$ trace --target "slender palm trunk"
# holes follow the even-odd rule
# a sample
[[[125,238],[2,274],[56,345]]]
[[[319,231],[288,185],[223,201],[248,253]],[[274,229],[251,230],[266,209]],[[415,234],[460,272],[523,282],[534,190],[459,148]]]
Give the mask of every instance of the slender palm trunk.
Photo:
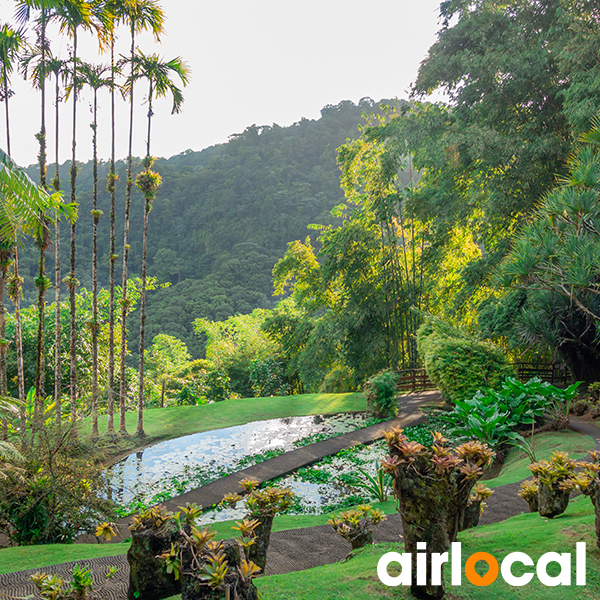
[[[114,434],[114,372],[115,368],[114,341],[115,316],[114,311],[115,271],[115,222],[116,218],[115,205],[116,171],[115,173],[115,99],[114,76],[114,37],[111,35],[111,161],[109,177],[109,189],[111,196],[110,221],[110,246],[109,269],[110,290],[109,291],[109,354],[108,377],[108,417],[107,430],[109,434]]]
[[[119,431],[125,435],[127,432],[125,420],[126,402],[126,381],[125,372],[126,338],[127,331],[126,326],[128,308],[127,287],[127,273],[129,249],[129,220],[131,204],[131,196],[133,183],[132,174],[132,150],[133,128],[133,111],[134,83],[133,79],[134,71],[133,60],[135,49],[135,31],[132,23],[131,30],[131,76],[129,134],[125,211],[123,265],[122,284],[121,329],[120,368],[120,424]]]
[[[93,249],[92,272],[92,307],[93,311],[92,340],[92,438],[98,438],[98,329],[99,325],[98,320],[97,291],[97,226],[99,219],[99,213],[97,209],[97,189],[98,179],[97,156],[97,90],[94,90],[93,117],[93,123],[92,125],[93,135],[93,208],[92,212],[93,218]]]
[[[36,364],[35,399],[34,409],[33,430],[34,435],[41,428],[41,424],[43,412],[43,406],[45,394],[45,359],[44,355],[45,309],[45,296],[47,281],[45,274],[45,255],[47,232],[45,218],[41,215],[43,230],[39,242],[39,248],[40,252],[39,259],[38,277],[36,281],[36,285],[38,289],[38,322],[37,341]]]
[[[76,303],[75,292],[77,283],[75,278],[76,256],[75,231],[76,223],[74,219],[71,224],[70,255],[69,291],[70,307],[70,386],[72,431],[76,436],[77,396],[77,387],[78,383],[77,376],[76,333]],[[72,142],[72,156],[70,172],[71,200],[72,204],[76,202],[76,180],[77,176],[76,155],[76,118],[77,96],[77,75],[76,71],[77,57],[77,33],[75,29],[74,35],[73,58],[73,116],[72,129],[73,133]]]
[[[40,33],[41,43],[41,67],[40,80],[41,102],[41,127],[38,135],[40,148],[39,153],[39,158],[40,184],[42,188],[47,189],[46,182],[46,135],[45,112],[45,69],[46,31],[46,12],[42,8],[41,17],[41,29]]]
[[[8,392],[7,387],[7,380],[6,359],[7,343],[5,339],[6,332],[5,321],[5,305],[4,301],[5,293],[5,283],[7,275],[7,267],[10,257],[10,253],[6,251],[0,251],[0,343],[0,395],[7,396]],[[2,421],[2,429],[0,437],[3,441],[8,438],[8,420],[3,418]]]
[[[145,322],[146,316],[145,312],[146,302],[146,283],[147,261],[147,238],[149,213],[151,209],[151,199],[145,194],[145,205],[143,227],[142,277],[140,311],[140,331],[139,354],[139,380],[138,403],[138,416],[136,433],[139,437],[144,435],[143,420],[144,375],[145,359],[144,353],[145,349]],[[148,100],[149,104],[148,113],[148,126],[147,149],[146,160],[150,161],[150,141],[152,110],[152,81],[150,81]],[[150,162],[146,164],[146,169],[150,171]]]
[[[11,155],[10,132],[9,106],[9,94],[6,65],[3,66],[4,88],[5,111],[6,127],[7,152],[10,157]]]
[[[32,436],[40,428],[43,412],[43,405],[45,393],[45,350],[44,346],[45,294],[47,285],[45,274],[45,252],[47,245],[47,231],[44,216],[40,215],[42,223],[42,230],[39,241],[39,248],[40,252],[38,270],[38,276],[36,283],[38,290],[38,320],[35,388],[34,413]],[[40,185],[43,189],[47,189],[46,178],[46,134],[45,111],[45,53],[46,47],[45,12],[42,11],[40,80],[41,102],[41,125],[39,137],[40,150],[39,157]]]
[[[60,266],[60,221],[57,213],[55,221],[55,336],[54,359],[55,360],[54,377],[54,393],[56,422],[60,436],[62,416],[62,408],[61,404],[62,394],[61,336],[61,289]],[[60,190],[59,160],[59,75],[57,71],[56,76],[55,97],[56,101],[55,110],[55,175],[53,179],[53,186],[56,192]]]
[[[146,316],[145,312],[146,300],[146,268],[147,246],[148,218],[151,207],[150,200],[146,197],[145,204],[143,227],[142,273],[140,311],[140,331],[139,354],[139,381],[138,404],[138,414],[136,435],[141,436],[145,436],[143,425],[144,370],[145,322]]]
[[[20,300],[22,283],[19,275],[18,266],[18,249],[16,245],[14,245],[14,260],[13,264],[14,274],[14,285],[11,293],[15,308],[16,342],[17,366],[18,394],[18,398],[21,402],[20,413],[20,433],[21,441],[24,445],[26,436],[26,411],[25,402],[24,379],[23,354],[21,316]]]

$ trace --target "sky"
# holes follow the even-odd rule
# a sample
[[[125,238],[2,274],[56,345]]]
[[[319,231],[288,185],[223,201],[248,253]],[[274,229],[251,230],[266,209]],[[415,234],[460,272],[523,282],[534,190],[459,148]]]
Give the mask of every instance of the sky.
[[[304,0],[300,3],[281,0],[222,0],[209,2],[198,0],[161,0],[166,16],[166,35],[158,45],[149,33],[139,36],[138,45],[145,54],[156,52],[166,59],[182,56],[192,70],[192,78],[184,92],[185,100],[181,114],[172,115],[170,98],[155,102],[152,126],[152,155],[169,157],[189,149],[198,150],[226,141],[230,135],[241,132],[250,125],[290,125],[302,118],[317,119],[323,106],[346,100],[358,101],[367,95],[375,100],[386,98],[406,98],[411,84],[439,29],[439,0],[373,0],[369,3],[352,0]],[[37,161],[38,143],[34,136],[40,130],[40,95],[17,74],[13,74],[12,87],[15,94],[9,101],[12,155],[18,164],[27,165]],[[77,107],[77,159],[84,161],[91,159],[91,94],[83,92]],[[145,153],[146,131],[146,86],[141,82],[135,91],[134,155],[141,156]],[[106,160],[110,154],[109,92],[101,91],[99,95],[99,156]],[[60,163],[71,158],[72,103],[60,102]],[[117,159],[127,156],[128,110],[124,101],[117,102]],[[80,55],[89,62],[108,62],[109,55],[99,56],[96,42],[88,34],[81,34],[79,45]],[[49,99],[47,111],[49,162],[54,162],[54,87],[47,85]],[[70,42],[51,28],[49,35],[53,41],[53,51],[62,58],[68,58]],[[0,22],[14,22],[14,1],[0,0]],[[129,49],[128,30],[123,27],[118,31],[117,54],[127,54]],[[6,148],[3,102],[0,106],[0,148]]]

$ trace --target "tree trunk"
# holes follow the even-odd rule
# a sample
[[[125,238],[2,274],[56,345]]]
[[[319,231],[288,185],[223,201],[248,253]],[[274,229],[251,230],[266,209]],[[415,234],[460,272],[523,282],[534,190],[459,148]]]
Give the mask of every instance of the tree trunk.
[[[14,279],[13,300],[15,308],[16,343],[17,365],[18,391],[18,398],[21,402],[20,413],[20,435],[22,444],[25,444],[26,428],[26,411],[25,402],[24,379],[23,357],[22,334],[20,306],[21,286],[22,285],[18,269],[18,249],[16,245],[14,247],[14,261],[13,265],[14,271]]]
[[[115,368],[114,359],[114,329],[115,325],[114,304],[115,278],[114,274],[115,266],[115,222],[116,218],[115,203],[116,174],[115,169],[115,101],[114,78],[114,37],[111,33],[111,161],[109,177],[109,190],[111,197],[110,220],[110,245],[109,268],[109,353],[108,376],[108,412],[107,431],[109,435],[114,434],[114,372]]]
[[[43,215],[39,215],[43,226],[42,238],[39,243],[39,251],[40,249],[38,276],[36,283],[38,290],[38,324],[37,339],[36,362],[35,399],[33,427],[33,435],[40,430],[43,417],[43,409],[45,394],[45,362],[44,358],[45,302],[46,282],[45,267],[46,224]]]
[[[167,381],[163,380],[161,386],[161,402],[160,404],[161,408],[164,408],[165,390],[166,386],[166,382]]]
[[[127,273],[129,249],[129,219],[131,203],[131,197],[133,181],[132,178],[132,149],[133,127],[133,108],[134,86],[133,76],[134,74],[133,59],[135,50],[135,31],[133,23],[131,26],[131,75],[132,79],[130,93],[129,143],[128,150],[127,176],[126,189],[125,212],[122,287],[121,325],[120,378],[120,433],[127,434],[125,419],[126,397],[125,360],[126,354],[126,335],[127,331],[126,326],[128,308],[127,289]]]
[[[61,353],[61,289],[60,266],[60,222],[58,214],[55,221],[55,332],[55,337],[54,358],[55,362],[54,375],[54,394],[56,422],[58,429],[58,435],[60,435],[62,416],[62,408],[61,404],[62,394],[62,376]],[[53,180],[53,184],[55,191],[60,191],[59,158],[59,72],[56,73],[55,97],[56,102],[55,107],[55,176]]]
[[[93,246],[92,269],[92,308],[93,312],[92,335],[92,429],[91,434],[93,439],[97,438],[99,434],[98,423],[98,329],[99,325],[98,320],[97,291],[97,225],[99,220],[99,216],[97,212],[97,192],[98,176],[97,153],[97,91],[94,89],[93,118],[93,122],[92,126],[93,134],[93,208],[92,212],[93,218]]]
[[[74,220],[71,224],[70,257],[69,291],[70,307],[70,387],[72,428],[73,436],[77,435],[76,425],[77,409],[77,387],[78,383],[77,374],[76,333],[76,300],[75,293],[77,282],[75,277],[76,257],[75,228],[77,224]],[[76,59],[77,61],[77,33],[75,29],[74,36],[73,59],[73,121],[72,156],[70,172],[71,202],[76,203],[76,182],[77,176],[76,153],[76,122],[77,88]]]
[[[6,64],[3,65],[4,87],[5,113],[6,127],[7,151],[8,155],[12,158],[11,151],[10,137],[9,102],[9,94],[7,74],[6,68]]]
[[[0,251],[0,339],[0,395],[4,396],[8,396],[7,383],[6,354],[7,349],[6,334],[5,311],[5,304],[4,300],[5,294],[5,284],[7,273],[5,266],[9,258],[10,254],[5,251]],[[2,429],[0,439],[4,440],[8,439],[8,419],[2,418]]]
[[[143,427],[143,407],[144,403],[143,399],[144,391],[144,352],[145,322],[146,316],[145,312],[146,300],[146,293],[147,245],[148,219],[151,206],[150,200],[146,198],[145,205],[143,231],[142,273],[141,295],[140,306],[140,331],[139,354],[139,380],[138,403],[138,415],[136,435],[140,436],[145,435]]]

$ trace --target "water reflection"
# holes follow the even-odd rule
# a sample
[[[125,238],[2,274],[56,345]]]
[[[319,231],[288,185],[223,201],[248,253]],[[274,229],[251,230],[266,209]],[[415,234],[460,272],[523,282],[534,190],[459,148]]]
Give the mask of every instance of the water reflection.
[[[313,434],[335,435],[352,431],[362,426],[369,417],[366,413],[296,417],[254,422],[238,426],[195,434],[163,442],[132,454],[109,469],[109,479],[112,483],[114,500],[123,504],[128,504],[137,499],[147,502],[162,493],[174,496],[214,480],[238,469],[239,463],[247,457],[269,450],[294,450],[294,442]]]

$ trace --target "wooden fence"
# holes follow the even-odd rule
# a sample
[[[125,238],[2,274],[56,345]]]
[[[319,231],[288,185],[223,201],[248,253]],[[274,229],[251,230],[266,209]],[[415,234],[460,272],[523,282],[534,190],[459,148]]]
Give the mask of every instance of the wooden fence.
[[[519,362],[514,364],[518,377],[522,381],[526,381],[534,377],[538,377],[542,380],[554,384],[565,384],[569,382],[571,378],[569,373],[564,364]],[[435,384],[430,380],[424,368],[417,368],[398,371],[397,389],[400,391],[420,391],[436,388]]]

